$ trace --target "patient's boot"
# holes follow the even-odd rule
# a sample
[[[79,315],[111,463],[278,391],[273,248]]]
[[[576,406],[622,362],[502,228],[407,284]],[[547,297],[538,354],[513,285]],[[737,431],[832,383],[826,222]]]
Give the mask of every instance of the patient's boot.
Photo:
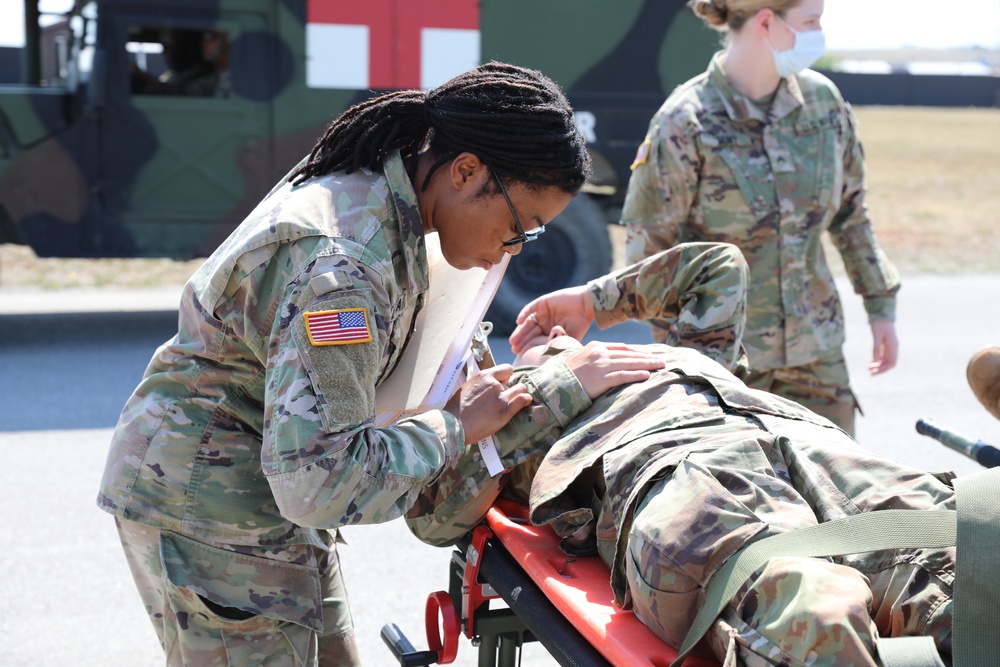
[[[974,354],[967,367],[967,376],[970,387],[977,398],[988,411],[1000,420],[1000,347],[987,347]]]

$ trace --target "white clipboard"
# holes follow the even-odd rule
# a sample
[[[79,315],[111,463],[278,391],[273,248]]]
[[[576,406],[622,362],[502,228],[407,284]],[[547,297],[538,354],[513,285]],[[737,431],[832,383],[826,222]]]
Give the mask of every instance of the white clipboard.
[[[465,361],[474,335],[496,293],[509,261],[509,255],[505,254],[503,260],[488,271],[478,268],[459,270],[449,265],[441,252],[437,233],[424,236],[429,268],[429,286],[424,307],[416,317],[413,334],[394,371],[376,390],[376,425],[381,426],[391,424],[404,416],[443,407],[464,378]]]

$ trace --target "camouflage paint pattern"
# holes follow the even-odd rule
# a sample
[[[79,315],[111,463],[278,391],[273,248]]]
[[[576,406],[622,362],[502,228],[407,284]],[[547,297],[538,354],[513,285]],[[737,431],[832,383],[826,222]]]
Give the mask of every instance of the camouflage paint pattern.
[[[283,173],[309,151],[331,118],[377,91],[310,87],[307,82],[307,0],[99,0],[85,5],[96,17],[90,26],[91,47],[102,52],[93,77],[42,86],[0,86],[0,242],[29,244],[39,256],[155,256],[185,258],[209,255],[251,211]],[[597,184],[624,189],[633,148],[641,141],[646,122],[668,91],[703,68],[714,49],[715,36],[686,11],[685,0],[622,0],[581,6],[576,0],[484,0],[479,3],[481,62],[497,59],[543,71],[560,84],[576,108],[586,110],[597,119],[589,140],[602,172]],[[130,93],[128,70],[133,57],[126,51],[127,27],[156,26],[223,30],[229,34],[229,69],[226,95],[214,97],[168,97]],[[398,11],[399,0],[383,3],[387,15]],[[629,110],[622,112],[622,94],[629,96]]]
[[[621,218],[628,228],[626,254],[631,261],[684,241],[723,241],[740,246],[750,266],[751,282],[745,343],[752,371],[804,366],[841,347],[844,340],[843,312],[820,240],[826,231],[843,258],[853,289],[862,296],[870,320],[893,319],[900,276],[878,246],[864,199],[864,158],[853,113],[829,80],[810,69],[782,81],[767,113],[728,82],[717,53],[707,72],[689,81],[670,95],[651,121],[644,146],[638,153]]]
[[[886,509],[955,508],[950,479],[896,464],[865,451],[833,424],[792,402],[746,386],[718,364],[694,350],[653,345],[668,363],[647,382],[620,387],[590,402],[557,357],[525,374],[541,399],[528,414],[518,416],[496,436],[507,461],[526,460],[518,482],[531,475],[530,508],[533,523],[553,526],[567,554],[598,553],[609,567],[617,604],[631,607],[664,641],[678,647],[702,602],[706,585],[730,556],[754,539],[867,511]],[[869,552],[832,560],[784,559],[770,562],[739,591],[711,631],[709,644],[723,664],[872,665],[871,648],[878,636],[930,635],[944,655],[950,654],[954,549]],[[412,531],[430,544],[445,544],[458,538],[501,490],[502,482],[487,479],[469,456],[460,476],[448,470],[407,516]],[[564,429],[557,425],[578,410]],[[553,404],[561,412],[547,414]]]
[[[213,573],[242,561],[241,548],[328,548],[329,538],[325,530],[348,524],[386,521],[400,516],[413,502],[419,490],[464,449],[464,434],[456,418],[442,411],[427,412],[383,429],[374,428],[374,388],[394,370],[429,284],[423,232],[415,194],[398,153],[387,156],[383,175],[365,170],[322,176],[294,186],[284,179],[240,227],[194,274],[184,288],[177,335],[157,350],[141,382],[126,405],[114,433],[98,500],[99,507],[119,517],[168,532],[189,545],[204,543],[229,545],[213,568],[183,570],[178,586],[211,586]],[[314,347],[304,333],[305,312],[364,308],[373,341]],[[316,630],[331,620],[315,617],[320,604],[315,567],[306,567],[310,572],[287,585],[289,605],[300,611],[294,622]],[[266,614],[266,602],[249,595],[233,606]],[[238,588],[253,580],[255,568],[242,568],[231,576]]]

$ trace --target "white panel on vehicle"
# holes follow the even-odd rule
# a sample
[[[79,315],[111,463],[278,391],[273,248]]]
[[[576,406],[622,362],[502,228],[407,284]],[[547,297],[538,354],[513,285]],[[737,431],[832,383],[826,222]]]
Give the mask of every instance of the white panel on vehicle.
[[[420,86],[425,89],[437,87],[455,76],[475,67],[480,63],[480,34],[478,30],[462,29],[423,28],[421,32],[421,59]]]
[[[306,83],[309,88],[363,89],[369,88],[369,60],[370,46],[369,25],[352,25],[309,23],[306,27]]]

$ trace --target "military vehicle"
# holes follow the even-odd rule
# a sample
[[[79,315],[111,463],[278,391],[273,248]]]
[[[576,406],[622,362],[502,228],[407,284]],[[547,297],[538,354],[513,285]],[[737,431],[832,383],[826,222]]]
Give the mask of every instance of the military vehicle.
[[[527,245],[511,265],[489,316],[502,329],[530,297],[606,273],[612,262],[608,223],[616,224],[631,163],[651,116],[672,87],[703,70],[719,41],[677,0],[366,0],[76,0],[64,15],[39,15],[36,0],[25,0],[24,83],[0,86],[0,243],[28,244],[42,257],[196,257],[210,254],[278,180],[310,149],[329,121],[347,107],[382,89],[434,86],[487,59],[506,61],[542,70],[566,89],[595,162],[595,178],[538,242]]]

